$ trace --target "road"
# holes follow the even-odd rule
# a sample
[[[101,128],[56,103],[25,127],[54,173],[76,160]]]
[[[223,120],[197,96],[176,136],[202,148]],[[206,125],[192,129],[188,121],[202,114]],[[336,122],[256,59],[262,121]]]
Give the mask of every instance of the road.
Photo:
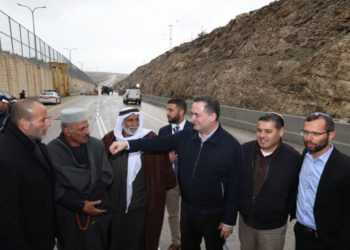
[[[62,103],[58,105],[47,105],[49,116],[57,119],[53,119],[52,125],[43,141],[46,143],[57,137],[60,132],[60,121],[58,117],[60,110],[70,107],[82,107],[88,110],[91,135],[98,138],[102,138],[103,135],[114,128],[117,115],[120,109],[124,107],[121,96],[115,95],[105,96],[71,96],[62,99]],[[151,129],[156,133],[160,128],[168,123],[165,115],[165,109],[160,107],[154,106],[147,103],[142,103],[141,109],[145,117],[144,127]],[[255,139],[255,134],[240,129],[224,126],[225,129],[235,136],[240,143]],[[162,233],[160,240],[159,249],[166,250],[170,243],[170,233],[167,221],[167,215],[166,213],[163,226]],[[293,222],[288,227],[284,250],[290,250],[294,249],[294,236],[292,230]],[[234,232],[227,241],[227,249],[239,249],[240,246],[237,234],[237,227],[235,227]],[[290,144],[300,151],[302,148],[298,145]],[[204,245],[201,249],[205,249]]]

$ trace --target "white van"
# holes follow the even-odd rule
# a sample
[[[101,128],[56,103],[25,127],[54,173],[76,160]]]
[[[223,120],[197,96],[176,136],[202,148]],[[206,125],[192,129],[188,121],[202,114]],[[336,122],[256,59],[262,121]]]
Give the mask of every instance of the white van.
[[[142,97],[141,90],[139,89],[127,89],[123,96],[123,103],[125,104],[134,103],[136,104],[141,105]]]

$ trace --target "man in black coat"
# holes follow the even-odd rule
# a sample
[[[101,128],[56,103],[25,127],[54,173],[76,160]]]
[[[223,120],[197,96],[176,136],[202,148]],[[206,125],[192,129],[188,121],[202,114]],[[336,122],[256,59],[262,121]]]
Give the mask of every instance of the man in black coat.
[[[349,250],[350,244],[350,158],[337,150],[331,142],[335,137],[335,127],[332,119],[329,115],[318,112],[310,115],[306,118],[303,131],[304,141],[306,148],[303,159],[302,167],[299,178],[299,182],[296,213],[297,221],[294,228],[296,240],[296,250]]]
[[[284,120],[282,116],[272,112],[261,115],[258,120],[257,125],[256,140],[243,144],[244,160],[245,164],[244,173],[244,181],[240,203],[239,236],[241,244],[241,250],[283,250],[288,216],[294,208],[295,198],[300,167],[300,155],[295,149],[281,141],[284,134]]]
[[[193,124],[186,119],[187,104],[184,99],[180,98],[173,98],[168,100],[166,107],[166,113],[169,123],[169,124],[161,128],[160,129],[158,135],[163,136],[174,134],[179,132],[187,128],[192,128]],[[167,191],[166,203],[166,207],[168,212],[168,220],[171,233],[172,242],[168,248],[168,250],[180,250],[180,194],[179,185],[175,185],[177,186]],[[169,151],[169,159],[176,176],[177,176],[178,172],[178,163],[176,151]]]
[[[0,237],[0,249],[5,250],[49,250],[54,248],[54,210],[53,187],[53,173],[52,168],[45,145],[40,142],[42,138],[51,124],[47,116],[47,110],[43,105],[37,102],[28,99],[17,102],[12,108],[11,119],[4,134],[0,136]]]

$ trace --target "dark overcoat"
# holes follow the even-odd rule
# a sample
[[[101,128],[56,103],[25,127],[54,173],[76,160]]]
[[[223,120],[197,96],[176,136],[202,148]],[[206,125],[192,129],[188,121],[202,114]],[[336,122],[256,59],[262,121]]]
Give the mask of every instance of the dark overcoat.
[[[350,158],[336,149],[335,147],[327,162],[321,176],[316,194],[314,208],[314,215],[319,238],[325,250],[348,250],[350,247],[350,169]]]
[[[168,155],[163,153],[149,152],[144,152],[142,158],[142,166],[145,172],[146,184],[147,203],[145,223],[143,249],[150,250],[157,250],[163,222],[165,207],[166,191],[176,186],[176,178],[170,164],[168,164]],[[110,158],[109,146],[116,140],[112,130],[102,138],[106,151]],[[115,178],[111,188],[111,196],[115,197],[119,187]],[[112,199],[111,199],[114,212],[118,212],[121,208],[114,207],[119,203]],[[113,231],[111,234],[112,240],[118,240],[118,235],[113,235]],[[153,137],[156,135],[152,132],[145,136],[148,137]]]
[[[40,143],[39,145],[43,157],[37,154],[35,144],[26,136],[13,124],[9,122],[6,133],[0,136],[0,249],[7,250],[13,249],[16,250],[46,250],[53,249],[54,245],[54,210],[53,187],[54,180],[52,168],[45,145]]]

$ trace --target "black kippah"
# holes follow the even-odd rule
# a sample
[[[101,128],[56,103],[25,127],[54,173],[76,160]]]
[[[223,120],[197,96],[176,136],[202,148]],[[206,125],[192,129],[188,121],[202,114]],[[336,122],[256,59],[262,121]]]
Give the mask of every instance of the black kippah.
[[[130,113],[139,112],[139,109],[133,108],[135,109],[130,109],[122,111],[119,112],[119,116],[120,116]]]

